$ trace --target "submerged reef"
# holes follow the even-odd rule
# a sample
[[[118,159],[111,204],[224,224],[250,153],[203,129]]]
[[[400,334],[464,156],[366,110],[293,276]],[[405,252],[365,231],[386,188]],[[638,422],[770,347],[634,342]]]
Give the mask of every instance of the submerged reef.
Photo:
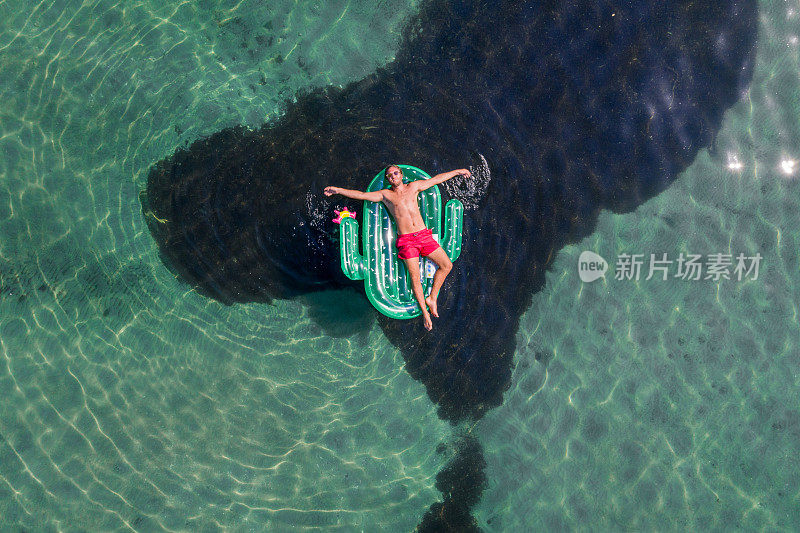
[[[456,195],[466,203],[462,255],[443,287],[433,331],[425,333],[420,320],[398,321],[375,314],[386,336],[403,354],[408,372],[425,385],[442,418],[455,422],[476,418],[500,403],[510,381],[519,318],[545,281],[545,272],[560,248],[589,234],[601,209],[628,212],[666,188],[694,159],[699,150],[712,144],[725,111],[744,95],[751,78],[757,30],[756,0],[685,1],[508,1],[494,2],[427,0],[407,27],[395,61],[368,77],[343,88],[329,87],[298,95],[282,117],[253,132],[241,127],[226,129],[176,152],[152,168],[142,200],[145,217],[167,267],[203,294],[229,304],[296,297],[330,289],[363,290],[362,284],[349,281],[340,271],[338,229],[331,221],[333,206],[361,207],[356,202],[322,196],[325,185],[362,189],[388,163],[410,163],[433,174],[470,165],[476,179],[457,178],[443,185],[443,200]],[[478,528],[469,513],[485,483],[481,446],[468,439],[436,482],[445,499],[431,507],[420,528],[461,530]]]
[[[419,533],[450,531],[467,532],[480,530],[470,511],[479,501],[483,492],[488,484],[487,478],[484,472],[486,465],[482,447],[476,439],[468,435],[461,435],[457,443],[456,453],[436,477],[436,488],[443,494],[443,501],[432,504],[415,531]]]
[[[227,304],[297,297],[310,292],[362,286],[343,277],[339,263],[338,227],[331,222],[332,207],[359,203],[321,195],[326,184],[363,189],[380,168],[391,162],[414,164],[432,174],[469,165],[478,171],[475,183],[456,178],[444,185],[443,197],[466,197],[462,255],[443,288],[433,332],[425,333],[419,320],[399,321],[377,316],[388,339],[402,351],[408,372],[423,383],[443,418],[453,421],[478,417],[500,402],[510,380],[517,325],[558,249],[589,234],[601,209],[627,212],[666,188],[714,138],[725,110],[743,96],[750,81],[756,41],[757,11],[756,0],[686,1],[604,1],[454,2],[430,0],[409,23],[395,61],[366,78],[342,88],[328,87],[297,96],[281,118],[253,132],[241,127],[226,129],[179,150],[152,168],[142,200],[145,217],[166,265],[200,292]]]

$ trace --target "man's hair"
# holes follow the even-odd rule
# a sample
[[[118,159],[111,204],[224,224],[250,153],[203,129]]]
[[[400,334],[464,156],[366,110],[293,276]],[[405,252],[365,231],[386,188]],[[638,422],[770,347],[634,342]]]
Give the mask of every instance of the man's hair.
[[[398,170],[400,170],[402,176],[403,172],[403,170],[398,165],[394,164],[389,164],[384,170],[384,178],[387,178],[388,176],[388,170],[391,168],[398,168]]]

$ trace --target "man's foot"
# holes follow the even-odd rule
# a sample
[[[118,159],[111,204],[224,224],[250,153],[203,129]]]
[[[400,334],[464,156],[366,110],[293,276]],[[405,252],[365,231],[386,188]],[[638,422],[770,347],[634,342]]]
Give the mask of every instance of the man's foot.
[[[429,314],[425,313],[423,315],[423,320],[424,326],[426,330],[431,331],[432,329],[432,322]]]
[[[425,300],[425,302],[429,308],[431,313],[434,317],[439,318],[437,306],[437,301],[432,296],[428,296]]]

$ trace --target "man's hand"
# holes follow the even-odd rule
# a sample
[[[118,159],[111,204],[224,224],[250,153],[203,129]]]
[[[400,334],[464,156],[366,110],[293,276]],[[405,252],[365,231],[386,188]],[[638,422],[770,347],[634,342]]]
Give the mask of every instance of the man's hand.
[[[433,186],[441,183],[457,176],[462,175],[469,179],[472,175],[468,169],[459,169],[439,174],[427,180],[417,180],[412,183],[416,186],[418,191],[423,191]]]
[[[331,196],[336,194],[344,196],[352,199],[376,202],[382,201],[383,197],[382,191],[366,192],[342,188],[341,187],[327,186],[323,191],[326,196]]]

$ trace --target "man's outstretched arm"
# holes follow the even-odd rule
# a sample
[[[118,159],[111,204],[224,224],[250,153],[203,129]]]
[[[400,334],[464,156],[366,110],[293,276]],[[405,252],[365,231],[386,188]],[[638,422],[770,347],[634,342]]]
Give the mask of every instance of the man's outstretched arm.
[[[330,186],[329,186],[324,189],[324,194],[327,196],[331,196],[337,194],[350,198],[358,200],[362,200],[375,202],[379,202],[383,200],[383,195],[382,191],[366,192],[356,190],[352,190]]]
[[[468,178],[471,177],[471,172],[467,169],[460,169],[438,174],[427,180],[419,180],[412,182],[417,185],[419,190],[422,191],[448,180],[458,175],[463,175]]]

